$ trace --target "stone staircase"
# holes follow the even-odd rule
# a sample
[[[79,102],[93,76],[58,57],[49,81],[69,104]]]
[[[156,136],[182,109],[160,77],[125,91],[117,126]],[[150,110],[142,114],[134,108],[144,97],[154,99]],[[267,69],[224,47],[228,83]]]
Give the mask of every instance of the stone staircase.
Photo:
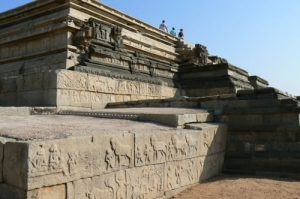
[[[238,100],[233,104],[224,108],[224,120],[228,125],[229,136],[228,137],[228,144],[225,158],[224,171],[234,173],[256,173],[296,177],[300,178],[300,170],[298,166],[300,162],[300,134],[299,103],[296,99],[281,92],[272,92],[269,89],[269,92],[249,92],[243,91],[238,94]]]

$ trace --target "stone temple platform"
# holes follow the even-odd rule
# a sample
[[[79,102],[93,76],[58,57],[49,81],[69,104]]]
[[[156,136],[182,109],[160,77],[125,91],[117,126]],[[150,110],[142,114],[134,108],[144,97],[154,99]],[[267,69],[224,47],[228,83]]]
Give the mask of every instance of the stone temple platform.
[[[78,115],[30,115],[24,116],[13,109],[14,114],[10,116],[2,116],[0,123],[0,156],[1,160],[0,169],[0,192],[1,199],[15,199],[32,198],[53,199],[114,198],[167,198],[189,186],[219,174],[223,165],[226,137],[226,125],[210,123],[212,117],[209,112],[199,109],[163,108],[134,108],[132,109],[115,109],[98,112],[90,112],[91,116],[79,116],[79,112],[74,112]],[[126,119],[113,119],[113,117],[119,118],[125,114],[134,114],[139,116],[143,115],[143,122]],[[174,126],[174,117],[169,127],[165,121],[169,118],[163,116],[176,116],[179,126]],[[112,113],[109,118],[101,118],[101,112],[104,117],[108,116],[104,114]],[[144,118],[150,118],[147,123]],[[156,116],[156,120],[150,119]],[[72,114],[70,112],[61,114]],[[82,115],[88,112],[81,112]]]
[[[36,0],[28,4],[0,14],[0,199],[149,199],[168,198],[196,183],[202,182],[222,172],[255,174],[260,173],[300,176],[300,99],[268,86],[268,81],[229,63],[226,59],[210,54],[207,48],[200,44],[190,44],[137,19],[103,4],[96,0]]]

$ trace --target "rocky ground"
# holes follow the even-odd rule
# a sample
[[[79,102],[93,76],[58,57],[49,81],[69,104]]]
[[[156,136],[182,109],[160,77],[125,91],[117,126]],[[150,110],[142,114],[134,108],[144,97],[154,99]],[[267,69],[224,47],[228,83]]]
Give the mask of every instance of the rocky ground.
[[[211,180],[208,182],[194,186],[172,198],[173,199],[300,199],[300,181],[290,180],[292,179],[287,179],[273,178],[275,179],[244,177],[246,176],[230,176],[224,175]]]

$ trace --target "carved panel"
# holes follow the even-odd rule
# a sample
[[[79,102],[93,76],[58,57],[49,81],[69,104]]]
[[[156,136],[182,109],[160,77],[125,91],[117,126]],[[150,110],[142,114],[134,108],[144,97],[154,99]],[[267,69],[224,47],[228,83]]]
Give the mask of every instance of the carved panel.
[[[72,71],[63,70],[59,72],[57,76],[57,88],[63,88],[77,90],[86,90],[87,88],[87,74],[83,73],[76,72]]]
[[[133,136],[126,134],[122,135],[118,133],[113,136],[105,135],[98,136],[56,141],[41,142],[30,144],[29,150],[28,181],[30,188],[36,188],[42,186],[47,186],[55,184],[59,184],[74,180],[75,179],[89,177],[128,168],[133,166]]]
[[[199,156],[200,154],[200,134],[195,132],[193,133],[168,133],[164,132],[158,135],[149,133],[140,134],[136,134],[135,153],[135,165],[138,166],[154,164],[157,164],[169,161],[184,159]]]
[[[87,107],[91,107],[91,93],[89,92],[73,90],[62,89],[58,89],[57,92],[58,100],[57,104],[63,106],[72,106]]]
[[[114,199],[140,199],[155,198],[163,195],[163,166],[161,165],[159,166],[150,166],[141,168],[137,168],[129,169],[108,174],[96,177],[80,180],[74,182],[75,199],[105,199],[109,198]]]
[[[191,158],[193,159],[188,159],[179,161],[171,162],[166,163],[165,168],[165,189],[167,190],[171,190],[175,189],[192,184],[199,182],[202,169],[203,165],[203,161],[201,161],[201,158]]]
[[[146,93],[150,96],[161,96],[162,94],[162,87],[159,85],[149,84],[148,87],[148,93]]]
[[[107,77],[95,75],[88,75],[88,89],[91,91],[93,91],[107,93],[115,93],[116,91],[117,86],[117,82],[115,79]]]

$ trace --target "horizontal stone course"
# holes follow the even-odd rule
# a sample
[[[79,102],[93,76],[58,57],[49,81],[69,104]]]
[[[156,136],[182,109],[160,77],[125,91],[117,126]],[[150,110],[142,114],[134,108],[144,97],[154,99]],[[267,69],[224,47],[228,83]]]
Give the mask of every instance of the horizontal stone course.
[[[0,89],[0,104],[6,106],[11,105],[28,106],[56,106],[83,107],[93,109],[97,109],[104,108],[108,102],[127,101],[133,100],[150,99],[172,97],[178,95],[177,88],[171,87],[164,85],[160,85],[137,81],[118,79],[114,78],[66,70],[56,70],[54,71],[17,76],[16,78],[2,78],[1,81],[2,85]]]
[[[241,158],[235,159],[225,158],[224,166],[224,171],[227,172],[233,173],[260,174],[268,174],[272,176],[277,175],[299,179],[300,175],[299,174],[299,167],[297,166],[299,163],[299,159],[277,159],[271,158],[273,159],[265,158]]]

